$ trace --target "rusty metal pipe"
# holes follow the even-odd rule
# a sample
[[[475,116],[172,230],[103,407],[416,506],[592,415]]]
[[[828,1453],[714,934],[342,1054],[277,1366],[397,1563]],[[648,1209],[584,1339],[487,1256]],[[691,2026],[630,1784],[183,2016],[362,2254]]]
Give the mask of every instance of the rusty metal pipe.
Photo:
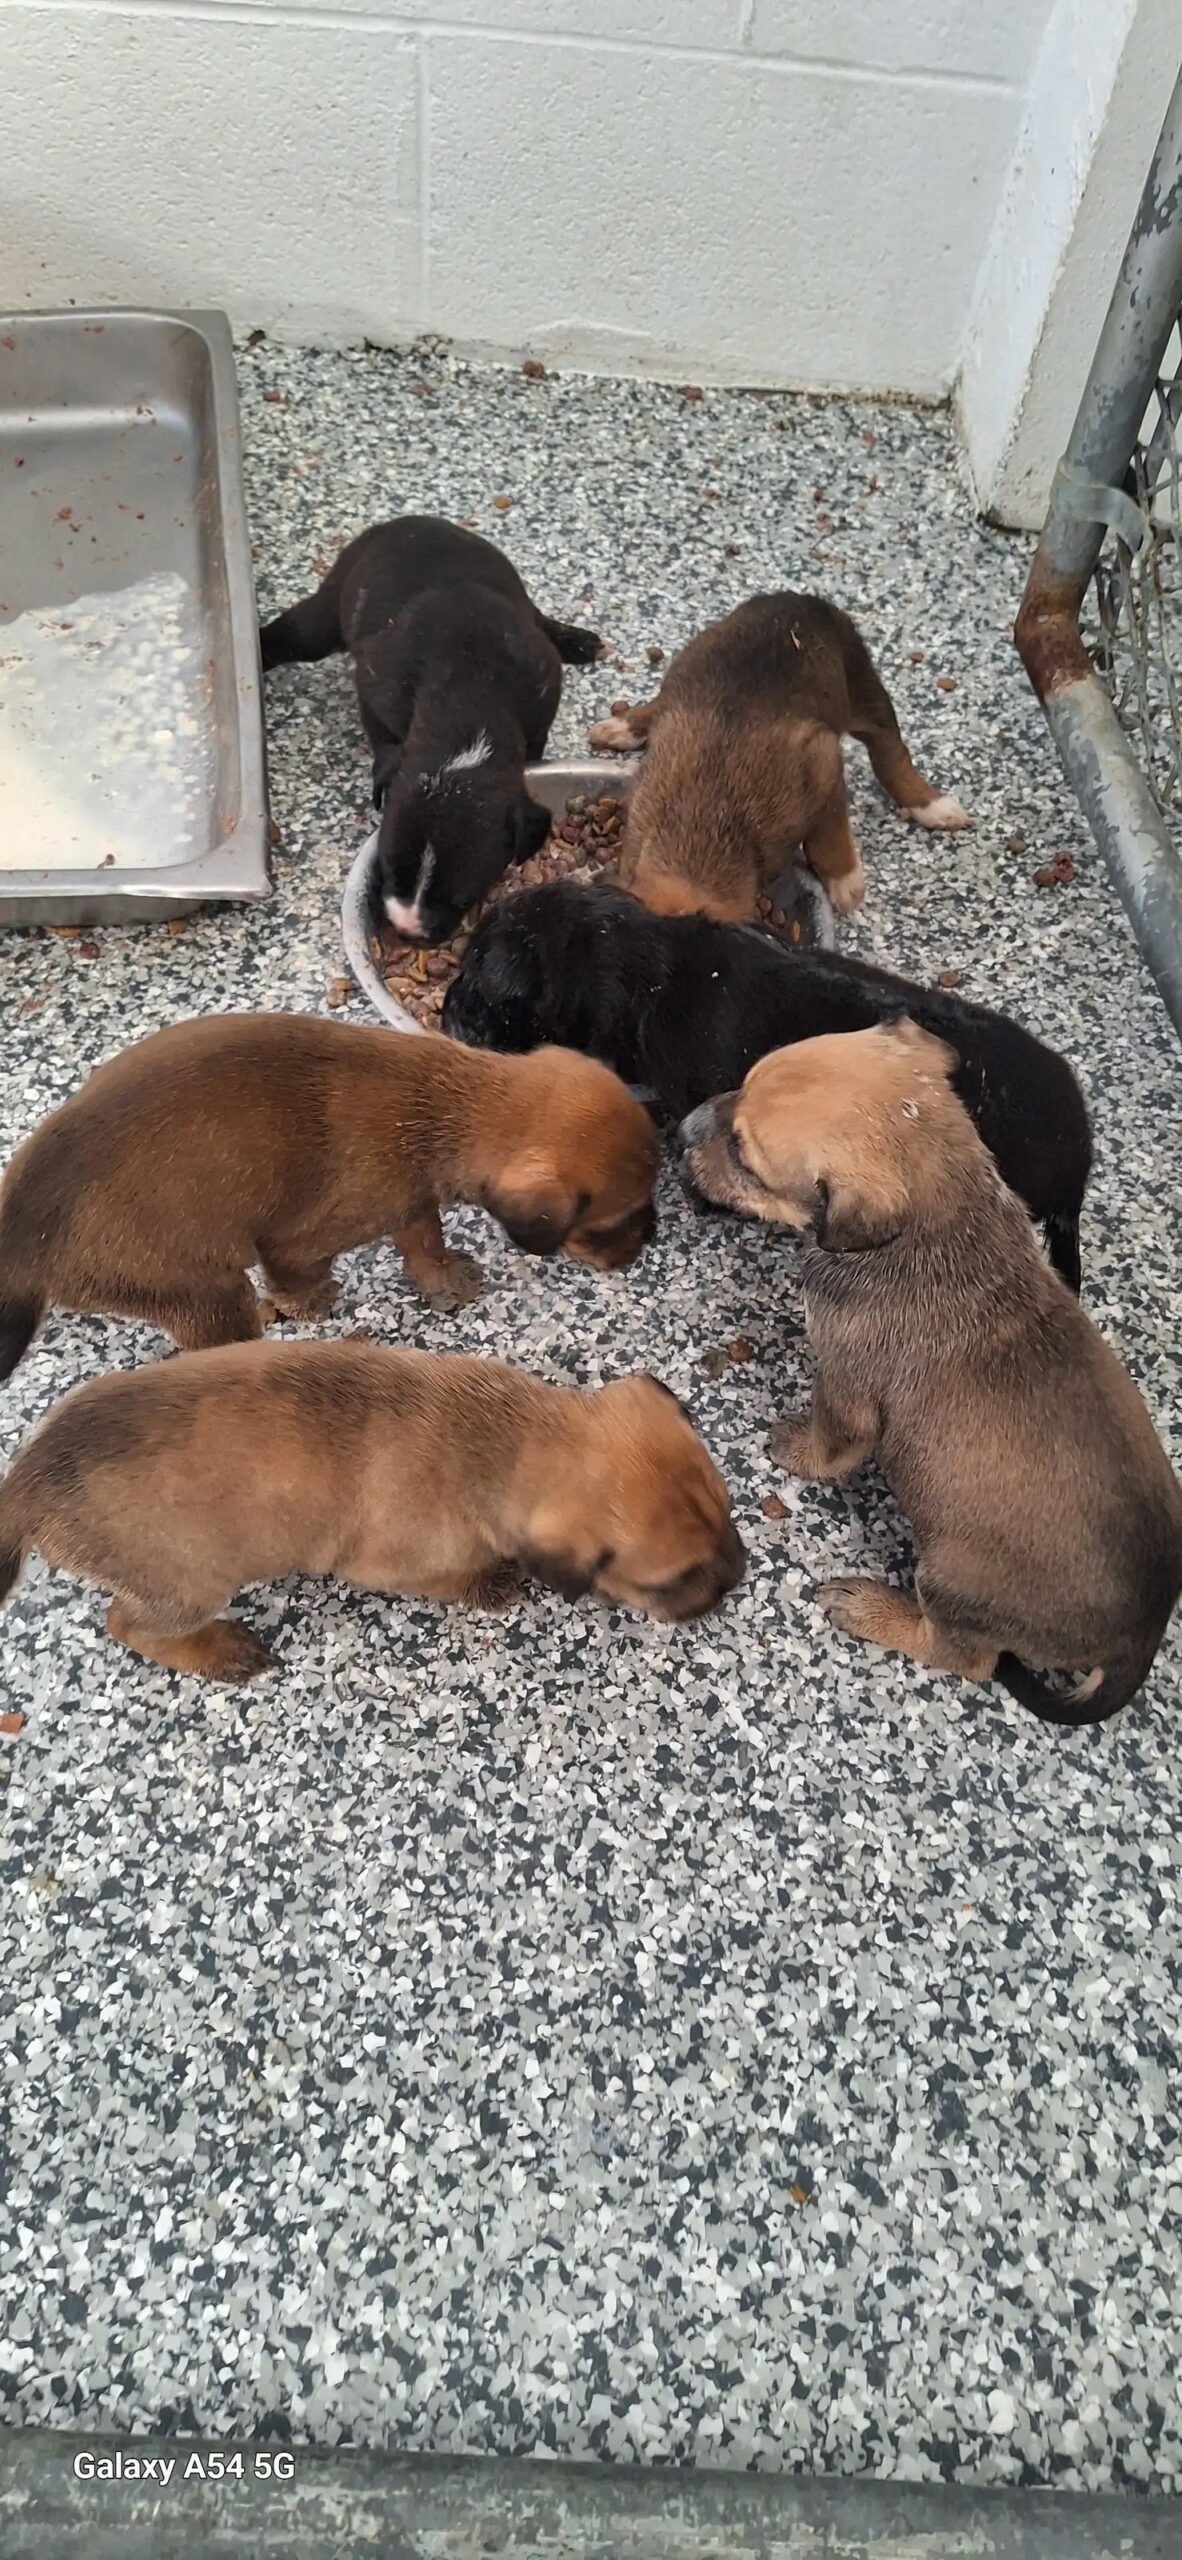
[[[1136,548],[1145,527],[1123,484],[1172,329],[1182,310],[1182,75],[1178,76],[1066,452],[1056,472],[1046,519],[1016,621],[1015,642],[1047,717],[1065,771],[1083,807],[1175,1026],[1182,1034],[1182,859],[1088,656],[1079,631],[1079,612],[1108,528],[1115,525]]]

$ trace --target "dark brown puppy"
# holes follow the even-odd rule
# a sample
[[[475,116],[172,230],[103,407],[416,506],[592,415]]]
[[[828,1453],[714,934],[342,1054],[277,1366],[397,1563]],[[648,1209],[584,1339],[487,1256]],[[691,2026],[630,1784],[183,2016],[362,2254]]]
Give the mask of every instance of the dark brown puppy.
[[[647,743],[647,753],[630,796],[621,877],[645,905],[662,914],[701,912],[722,921],[749,921],[799,844],[839,914],[858,909],[866,882],[851,828],[840,741],[848,733],[865,742],[876,777],[902,813],[928,829],[960,829],[971,823],[954,797],[936,792],[910,760],[888,695],[854,622],[826,600],[789,591],[754,597],[699,634],[672,660],[656,700],[591,728],[591,745],[616,750]]]
[[[439,1209],[463,1201],[486,1208],[525,1252],[566,1252],[603,1270],[625,1267],[653,1233],[658,1146],[647,1114],[608,1068],[557,1048],[516,1059],[464,1050],[448,1042],[293,1015],[209,1016],[160,1031],[107,1062],[18,1148],[0,1188],[0,1378],[12,1371],[49,1304],[134,1317],[159,1326],[189,1350],[257,1336],[262,1317],[246,1271],[261,1262],[274,1303],[293,1316],[325,1312],[336,1295],[331,1266],[337,1253],[388,1236],[399,1246],[408,1277],[436,1307],[456,1307],[478,1294],[479,1265],[444,1245]]]
[[[817,1597],[836,1625],[932,1667],[983,1681],[995,1672],[1034,1713],[1053,1723],[1097,1723],[1124,1706],[1146,1678],[1182,1587],[1182,1493],[1136,1389],[1114,1354],[1037,1252],[1028,1224],[947,1082],[955,1061],[947,1046],[907,1021],[775,1052],[754,1066],[739,1092],[704,1106],[682,1124],[690,1176],[707,1198],[815,1232],[803,1273],[807,1329],[819,1363],[810,1413],[782,1422],[770,1444],[784,1466],[805,1478],[844,1478],[874,1453],[914,1529],[919,1553],[915,1596],[871,1580],[833,1581]],[[1070,1696],[1055,1696],[1025,1665],[1086,1675]]]
[[[107,1631],[148,1660],[226,1680],[249,1678],[271,1659],[255,1634],[220,1614],[241,1586],[297,1572],[338,1575],[365,1587],[495,1608],[513,1596],[517,1575],[526,1571],[572,1598],[592,1590],[665,1621],[691,1618],[714,1606],[742,1577],[745,1554],[731,1520],[725,1485],[675,1399],[654,1380],[635,1376],[590,1393],[551,1386],[498,1362],[346,1343],[242,1344],[92,1381],[63,1399],[21,1451],[0,1488],[0,1599],[12,1586],[28,1550],[114,1591]]]

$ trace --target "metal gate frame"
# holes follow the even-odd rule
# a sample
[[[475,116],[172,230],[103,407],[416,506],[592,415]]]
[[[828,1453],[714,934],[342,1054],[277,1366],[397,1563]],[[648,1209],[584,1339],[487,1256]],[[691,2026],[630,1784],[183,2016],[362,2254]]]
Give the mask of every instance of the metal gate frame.
[[[1050,727],[1065,773],[1077,794],[1175,1026],[1182,1035],[1182,857],[1079,633],[1080,612],[1109,528],[1130,531],[1136,543],[1146,522],[1124,484],[1182,300],[1182,75],[1178,77],[1065,455],[1057,468],[1046,519],[1015,626],[1015,641]]]

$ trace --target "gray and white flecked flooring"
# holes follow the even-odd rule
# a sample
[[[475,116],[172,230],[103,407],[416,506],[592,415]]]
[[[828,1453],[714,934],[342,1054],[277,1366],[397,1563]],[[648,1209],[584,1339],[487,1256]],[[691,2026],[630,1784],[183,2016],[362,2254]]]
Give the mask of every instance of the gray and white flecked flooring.
[[[242,1606],[281,1652],[282,1671],[243,1694],[171,1680],[109,1646],[96,1593],[33,1566],[3,1624],[5,1703],[28,1719],[3,1750],[3,2069],[12,2140],[0,2224],[0,2390],[8,2417],[76,2427],[254,2429],[304,2440],[1105,2487],[1182,2486],[1182,2151],[1179,2146],[1180,1626],[1142,1702],[1104,1730],[1064,1737],[1036,1726],[1005,1696],[926,1676],[836,1638],[811,1605],[814,1581],[866,1556],[902,1566],[906,1538],[881,1489],[796,1490],[772,1473],[763,1433],[807,1378],[790,1240],[693,1218],[670,1183],[657,1247],[618,1281],[521,1260],[476,1215],[456,1221],[487,1263],[488,1295],[457,1320],[426,1316],[381,1251],[354,1258],[342,1318],[389,1340],[494,1351],[578,1382],[652,1366],[685,1398],[735,1490],[751,1574],[718,1619],[678,1632],[539,1596],[497,1622],[305,1584],[253,1593]],[[947,418],[894,408],[499,375],[371,354],[295,355],[259,345],[240,362],[261,603],[291,600],[333,539],[402,506],[447,510],[503,538],[543,602],[601,626],[625,664],[571,677],[554,749],[577,747],[587,715],[650,681],[645,660],[761,584],[818,584],[861,615],[920,761],[974,810],[973,837],[930,841],[899,826],[851,759],[871,896],[854,946],[1012,1008],[1072,1056],[1092,1096],[1099,1160],[1085,1226],[1086,1298],[1182,1458],[1177,1180],[1182,1057],[1057,767],[1008,640],[1028,547],[976,524]],[[199,1009],[320,1006],[339,967],[340,886],[367,820],[365,760],[341,665],[275,678],[269,695],[276,894],[265,911],[68,940],[37,932],[3,939],[3,1128],[10,1141],[132,1036]],[[128,1327],[58,1318],[0,1399],[4,1452],[68,1385],[163,1347]],[[1038,893],[1031,873],[1062,848],[1077,866],[1070,887]]]

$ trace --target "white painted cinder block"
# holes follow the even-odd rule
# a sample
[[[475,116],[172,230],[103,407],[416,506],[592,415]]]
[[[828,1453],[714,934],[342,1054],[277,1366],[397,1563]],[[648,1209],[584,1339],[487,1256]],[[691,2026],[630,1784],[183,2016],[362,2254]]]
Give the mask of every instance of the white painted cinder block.
[[[430,0],[331,0],[334,15],[339,8],[371,13],[409,25],[467,25],[507,32],[555,37],[583,37],[626,42],[642,48],[679,47],[704,51],[738,49],[746,42],[751,0],[437,0],[433,7]],[[253,5],[281,12],[298,9],[321,10],[326,0],[253,0]],[[241,0],[224,0],[224,5],[238,6]],[[208,0],[208,5],[223,6],[223,0]]]
[[[1012,88],[1025,85],[1053,0],[752,0],[747,37],[752,52],[814,57],[849,66],[898,74],[932,72],[992,79]]]
[[[342,28],[277,14],[247,22],[227,15],[9,6],[0,8],[0,304],[38,306],[72,301],[223,306],[240,322],[311,340],[414,333],[422,319],[418,57],[414,39],[359,20]]]
[[[483,353],[691,378],[940,395],[953,385],[973,308],[962,394],[983,493],[995,506],[1036,510],[1069,386],[1083,378],[1137,165],[1152,149],[1146,88],[1166,81],[1180,0],[0,0],[0,305],[113,300],[222,304],[236,321],[309,341],[405,341],[427,328]],[[1137,78],[1112,75],[1126,20],[1142,31]]]
[[[431,324],[467,346],[714,379],[945,393],[955,371],[968,301],[1012,149],[1017,102],[1005,87],[937,79],[880,81],[814,66],[436,32],[424,37],[429,101],[428,271]]]
[[[1180,0],[1056,0],[1031,86],[1018,145],[977,283],[956,400],[980,505],[1003,524],[1037,529],[1044,520],[1054,470],[1069,436],[1182,54]]]

